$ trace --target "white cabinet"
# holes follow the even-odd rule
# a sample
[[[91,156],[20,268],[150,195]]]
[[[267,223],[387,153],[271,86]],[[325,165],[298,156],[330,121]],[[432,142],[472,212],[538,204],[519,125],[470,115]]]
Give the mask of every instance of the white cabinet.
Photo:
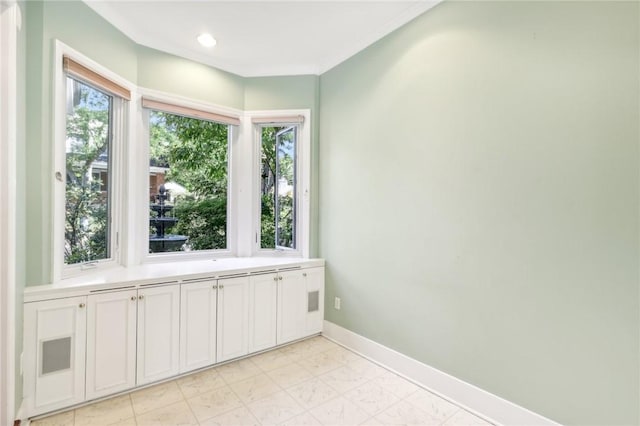
[[[145,384],[178,374],[179,370],[179,332],[180,286],[176,285],[144,288],[138,290],[137,365],[137,385]]]
[[[86,388],[86,399],[90,400],[178,374],[179,348],[179,310],[180,290],[178,284],[166,286],[154,287],[137,290],[116,291],[111,293],[93,294],[88,297]]]
[[[85,397],[86,305],[87,298],[83,296],[25,304],[25,345],[24,349],[25,359],[25,400],[30,416],[58,409],[82,402]]]
[[[132,290],[88,295],[87,318],[87,347],[86,370],[86,399],[89,400],[119,392],[136,386],[136,330],[137,290]]]
[[[324,294],[324,268],[311,268],[281,272],[278,275],[277,339],[277,344],[282,344],[314,334],[321,332],[323,324]]]
[[[306,287],[301,270],[279,272],[278,279],[277,334],[277,344],[283,344],[303,337],[306,328],[305,321],[305,308],[304,304],[306,292]]]
[[[25,302],[24,355],[24,400],[26,413],[30,417],[110,395],[170,377],[240,357],[321,332],[323,323],[324,295],[324,267],[316,267],[229,277],[137,286],[87,291],[83,296]]]
[[[306,326],[305,335],[310,335],[322,332],[324,319],[324,267],[312,268],[304,269],[302,273],[306,288],[306,298],[302,305],[305,307],[305,324]]]
[[[248,297],[249,291],[249,277],[241,277],[218,280],[217,331],[217,361],[221,362],[248,354],[248,325],[249,301]]]
[[[248,352],[251,353],[270,348],[276,346],[277,290],[277,275],[273,273],[251,276],[249,280],[249,335]]]
[[[180,334],[180,373],[189,371],[211,365],[216,362],[216,323],[217,301],[217,280],[206,280],[201,282],[194,282],[181,285]]]

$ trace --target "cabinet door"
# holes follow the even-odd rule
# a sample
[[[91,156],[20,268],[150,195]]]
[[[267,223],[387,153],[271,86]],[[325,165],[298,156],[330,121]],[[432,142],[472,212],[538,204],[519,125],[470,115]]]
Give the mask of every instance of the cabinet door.
[[[179,370],[179,311],[180,305],[179,301],[180,293],[179,285],[171,285],[167,286],[147,288],[138,290],[137,379],[137,384],[140,385],[155,381],[178,374]]]
[[[27,388],[25,394],[31,396],[31,400],[26,401],[29,415],[35,415],[82,402],[85,398],[86,309],[86,297],[77,297],[25,304],[25,384]]]
[[[278,297],[277,320],[277,344],[281,344],[301,338],[305,335],[306,323],[306,284],[301,270],[278,273]]]
[[[181,285],[181,311],[180,334],[180,373],[214,364],[216,360],[216,323],[217,285],[215,280]]]
[[[88,400],[115,393],[131,388],[135,386],[136,348],[136,326],[137,290],[131,290],[92,295],[88,296],[87,316],[87,359],[86,396]]]
[[[217,361],[221,362],[241,356],[246,355],[248,351],[248,300],[249,278],[247,277],[218,280],[218,309],[217,332]]]
[[[264,274],[250,277],[249,298],[249,353],[259,351],[276,346],[276,315],[277,299],[277,274]]]
[[[312,268],[303,270],[303,277],[306,283],[306,301],[305,305],[306,311],[306,326],[305,335],[313,335],[321,332],[323,328],[324,312],[324,267]]]

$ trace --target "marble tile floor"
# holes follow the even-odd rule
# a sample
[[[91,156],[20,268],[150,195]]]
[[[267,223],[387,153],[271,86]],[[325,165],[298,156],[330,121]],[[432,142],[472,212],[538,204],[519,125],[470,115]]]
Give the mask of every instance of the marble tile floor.
[[[338,345],[323,337],[318,336],[282,348],[202,371],[188,376],[58,414],[32,421],[33,426],[117,426],[240,425],[428,425],[458,426],[490,424],[466,411]]]

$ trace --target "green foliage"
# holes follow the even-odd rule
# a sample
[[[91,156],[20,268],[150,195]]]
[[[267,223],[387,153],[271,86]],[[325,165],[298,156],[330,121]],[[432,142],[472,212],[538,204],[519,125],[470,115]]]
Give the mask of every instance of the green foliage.
[[[93,179],[91,175],[93,163],[101,157],[107,162],[109,139],[109,114],[111,103],[110,97],[84,84],[68,79],[68,83],[74,89],[72,98],[73,108],[68,114],[66,127],[68,151],[66,158],[65,237],[65,263],[70,264],[108,258],[108,195],[101,192],[102,181]]]
[[[66,240],[65,249],[65,263],[70,264],[108,258],[107,245],[108,214],[106,204],[98,202],[100,192],[91,187],[67,185],[66,198],[66,214],[65,235]]]
[[[228,126],[222,124],[159,112],[151,112],[151,129],[150,148],[151,164],[169,168],[165,179],[179,184],[187,189],[188,196],[180,198],[175,204],[173,213],[179,220],[170,233],[188,236],[187,246],[194,250],[226,249],[226,244],[227,199]]]
[[[275,205],[273,193],[269,194],[262,194],[261,199],[261,248],[275,248],[275,216],[274,218]]]
[[[275,188],[276,166],[276,154],[275,150],[276,138],[276,134],[279,128],[273,127],[263,127],[262,132],[261,165],[261,248],[275,248]]]
[[[286,127],[262,127],[261,169],[261,248],[290,247],[295,247],[294,235],[294,201],[293,194],[275,194],[278,190],[278,181],[284,179],[288,185],[293,185],[295,178],[294,162],[295,156],[295,140],[293,132],[285,132],[281,137],[279,146],[277,146],[277,134]],[[276,241],[276,225],[278,229],[278,241]]]
[[[153,112],[152,117],[150,150],[152,162],[164,163],[170,166],[166,179],[184,186],[190,193],[197,197],[208,197],[212,194],[226,196],[227,186],[228,136],[228,126],[222,124],[159,112]]]
[[[294,248],[295,246],[294,236],[293,231],[294,231],[293,222],[293,197],[289,196],[279,196],[279,206],[280,214],[278,217],[278,225],[279,229],[277,246],[283,247]]]
[[[198,200],[181,200],[177,202],[174,209],[175,215],[179,220],[174,229],[177,234],[182,235],[187,235],[189,238],[187,244],[194,250],[206,250],[226,248],[226,211],[227,205],[226,198],[218,197],[212,197]]]

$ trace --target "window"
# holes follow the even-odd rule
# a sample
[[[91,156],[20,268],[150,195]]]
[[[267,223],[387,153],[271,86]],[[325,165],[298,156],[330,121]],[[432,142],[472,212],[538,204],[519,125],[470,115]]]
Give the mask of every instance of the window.
[[[310,130],[308,124],[308,115],[277,116],[266,117],[259,113],[250,118],[253,124],[256,141],[256,163],[258,177],[253,201],[256,229],[254,254],[263,255],[308,256],[309,242],[309,224]],[[287,111],[299,114],[309,114],[303,111]]]
[[[227,248],[228,150],[229,125],[157,111],[150,111],[149,125],[150,129],[150,170],[149,177],[150,222],[149,253],[155,253],[176,251],[219,250]]]
[[[53,194],[53,234],[52,277],[53,281],[79,274],[88,269],[101,268],[121,263],[120,237],[122,233],[124,199],[122,186],[126,179],[127,171],[122,158],[126,148],[130,92],[117,76],[59,42],[56,43],[54,129],[55,139],[53,154],[54,172],[52,188]]]
[[[229,156],[232,125],[239,124],[239,119],[145,98],[142,104],[149,112],[149,229],[149,253],[188,252],[219,250],[229,250]]]
[[[260,131],[261,136],[260,163],[260,249],[296,249],[296,227],[297,205],[296,165],[297,137],[298,129],[296,124],[292,126],[261,126]]]
[[[112,113],[113,97],[87,84],[67,76],[66,163],[65,211],[65,233],[64,258],[66,265],[107,259],[111,257],[110,225],[112,198],[109,184],[111,169]]]
[[[54,125],[53,228],[52,282],[83,273],[88,269],[135,265],[143,263],[231,256],[309,256],[310,140],[309,110],[245,112],[195,101],[148,89],[139,89],[60,42],[56,42],[56,53]],[[131,93],[135,88],[145,95]]]

